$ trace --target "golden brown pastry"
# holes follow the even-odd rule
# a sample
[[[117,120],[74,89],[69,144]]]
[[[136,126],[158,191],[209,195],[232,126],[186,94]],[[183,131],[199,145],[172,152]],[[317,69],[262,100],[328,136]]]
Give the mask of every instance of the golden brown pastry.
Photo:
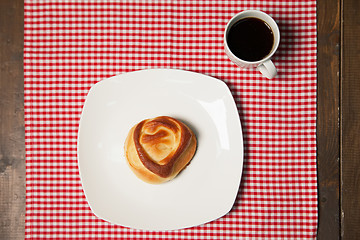
[[[180,121],[168,116],[162,116],[144,120],[131,128],[125,142],[125,153],[127,161],[131,169],[136,175],[140,179],[148,183],[156,184],[165,182],[172,179],[188,165],[195,153],[197,144],[195,135],[190,128]]]

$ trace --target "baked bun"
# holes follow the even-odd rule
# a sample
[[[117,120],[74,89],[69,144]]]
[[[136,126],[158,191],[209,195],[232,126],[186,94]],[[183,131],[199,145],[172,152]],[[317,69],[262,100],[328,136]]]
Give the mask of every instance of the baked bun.
[[[131,169],[136,175],[140,179],[148,183],[155,184],[163,183],[172,179],[188,165],[195,153],[197,144],[195,135],[190,128],[180,121],[168,116],[162,116],[144,120],[131,128],[125,142],[125,153],[127,161]]]

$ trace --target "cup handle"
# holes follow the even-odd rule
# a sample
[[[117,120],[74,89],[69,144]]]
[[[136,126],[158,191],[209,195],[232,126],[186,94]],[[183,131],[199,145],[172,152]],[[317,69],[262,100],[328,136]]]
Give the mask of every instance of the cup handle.
[[[277,74],[277,71],[275,66],[271,60],[268,60],[260,64],[257,68],[263,75],[269,79],[270,79],[274,78]]]

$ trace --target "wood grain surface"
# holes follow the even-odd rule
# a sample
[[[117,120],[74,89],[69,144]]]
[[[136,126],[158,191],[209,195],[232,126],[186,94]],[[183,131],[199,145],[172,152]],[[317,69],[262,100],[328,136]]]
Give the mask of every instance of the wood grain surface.
[[[317,4],[318,54],[318,63],[317,146],[319,197],[319,220],[318,239],[360,239],[360,136],[360,68],[358,64],[360,57],[360,18],[358,13],[360,9],[360,0],[318,0]],[[0,132],[0,239],[24,239],[25,213],[25,158],[23,86],[23,0],[0,0]]]
[[[342,28],[341,81],[341,97],[340,95],[341,103],[341,171],[341,208],[342,212],[341,231],[341,235],[342,239],[360,239],[360,136],[360,67],[359,63],[360,59],[360,18],[359,14],[360,6],[360,1],[356,0],[343,0]]]
[[[24,106],[23,102],[24,98],[23,77],[23,2],[20,0],[1,0],[0,3],[0,100],[0,132],[0,217],[0,239],[24,239],[25,201],[25,161]]]
[[[317,25],[318,47],[317,61],[318,65],[317,70],[318,74],[317,83],[317,154],[318,170],[319,210],[318,239],[330,240],[333,239],[339,239],[340,229],[340,191],[339,187],[340,173],[340,151],[339,147],[340,141],[339,109],[340,103],[339,95],[340,73],[340,42],[341,38],[340,31],[340,24],[341,8],[340,1],[336,0],[317,1]]]

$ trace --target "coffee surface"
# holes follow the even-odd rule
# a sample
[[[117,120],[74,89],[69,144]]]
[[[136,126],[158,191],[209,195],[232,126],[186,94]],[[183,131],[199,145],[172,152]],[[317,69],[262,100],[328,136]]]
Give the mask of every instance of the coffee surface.
[[[242,19],[237,22],[230,28],[228,33],[227,38],[228,45],[232,53],[242,60],[249,61],[258,61],[266,57],[271,51],[273,47],[274,42],[274,38],[273,33],[269,25],[260,19],[251,17]]]

